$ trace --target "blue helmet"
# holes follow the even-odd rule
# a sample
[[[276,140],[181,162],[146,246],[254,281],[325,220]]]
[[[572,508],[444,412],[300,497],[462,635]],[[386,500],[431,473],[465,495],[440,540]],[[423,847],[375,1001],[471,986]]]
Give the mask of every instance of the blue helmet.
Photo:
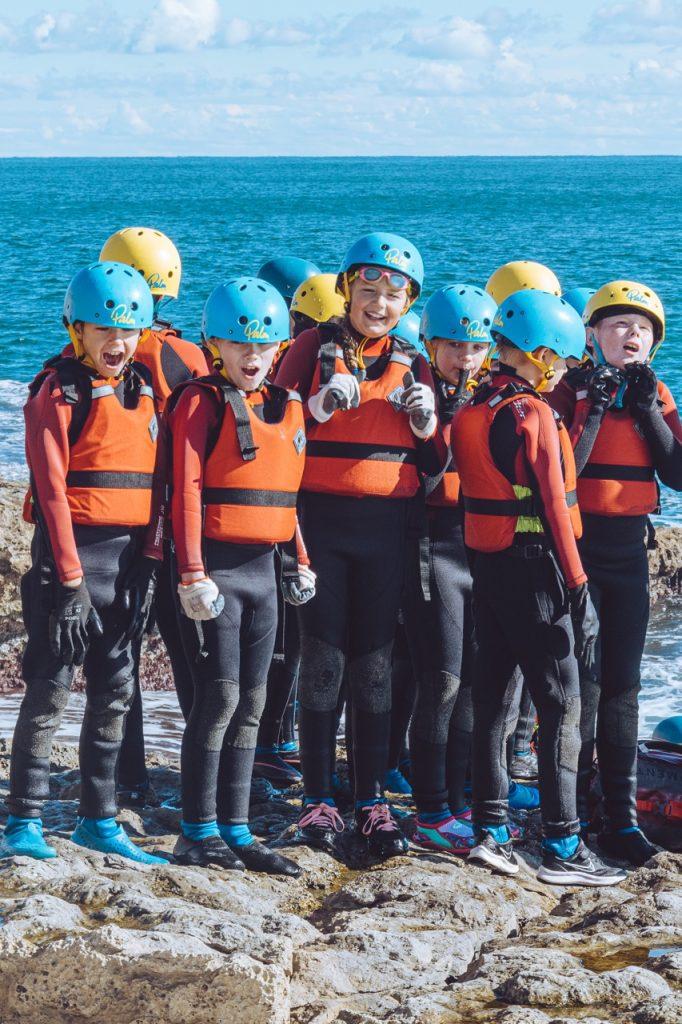
[[[564,299],[546,292],[535,290],[524,290],[513,293],[502,302],[493,321],[492,333],[495,340],[506,341],[524,352],[531,352],[540,347],[545,346],[560,357],[582,359],[585,347],[585,330],[580,315]]]
[[[216,287],[205,303],[202,320],[202,337],[205,341],[216,338],[243,343],[280,343],[289,339],[289,313],[284,299],[274,286],[260,279],[246,276],[232,279]]]
[[[475,286],[457,283],[441,288],[432,294],[425,305],[421,319],[421,334],[427,342],[437,338],[443,338],[462,343],[492,343],[491,329],[497,309],[497,305],[493,298],[484,290]]]
[[[413,282],[413,299],[419,295],[423,284],[424,270],[422,258],[416,247],[404,237],[389,232],[373,232],[358,239],[347,251],[340,266],[339,274],[344,274],[356,266],[373,265],[401,272]]]
[[[428,358],[426,351],[420,337],[420,319],[417,313],[410,310],[401,317],[396,326],[390,333],[394,337],[416,352],[423,355]]]
[[[299,285],[312,276],[320,274],[321,270],[313,263],[305,259],[293,256],[280,256],[267,261],[260,268],[257,275],[258,278],[267,282],[276,288],[279,293],[283,296],[289,305]]]
[[[596,293],[596,289],[581,287],[576,287],[565,292],[561,297],[568,303],[582,316],[586,305],[590,298]]]
[[[77,272],[68,286],[64,301],[63,313],[66,324],[73,325],[77,320],[102,326],[135,330],[149,328],[153,322],[154,302],[149,286],[139,272],[124,264],[112,261],[95,262]]]
[[[675,715],[661,721],[654,730],[652,740],[661,741],[682,745],[682,715]]]

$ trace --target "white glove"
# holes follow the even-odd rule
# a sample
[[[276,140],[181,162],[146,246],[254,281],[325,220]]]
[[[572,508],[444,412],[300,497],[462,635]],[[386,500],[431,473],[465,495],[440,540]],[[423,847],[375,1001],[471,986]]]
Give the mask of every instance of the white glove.
[[[207,621],[218,617],[223,610],[225,601],[217,586],[210,578],[207,577],[187,585],[180,583],[177,588],[183,613],[189,618],[196,621]]]
[[[435,395],[433,391],[427,384],[416,382],[412,373],[406,373],[403,380],[405,389],[402,396],[402,405],[409,416],[411,429],[416,436],[422,439],[430,437],[435,431],[437,427],[437,420],[435,412]]]
[[[337,409],[346,410],[359,407],[360,401],[360,391],[358,381],[352,374],[340,373],[335,373],[327,384],[322,387],[319,392],[309,398],[308,405],[311,414],[320,423],[327,422]]]
[[[306,603],[315,596],[316,588],[316,574],[307,566],[299,564],[296,570],[289,572],[285,571],[282,575],[282,590],[285,602],[294,605],[301,605]]]

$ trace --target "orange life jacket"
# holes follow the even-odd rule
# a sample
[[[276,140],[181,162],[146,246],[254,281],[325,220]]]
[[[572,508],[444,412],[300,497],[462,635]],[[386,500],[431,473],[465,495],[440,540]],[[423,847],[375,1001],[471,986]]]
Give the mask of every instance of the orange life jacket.
[[[156,463],[158,427],[153,391],[145,368],[131,364],[124,378],[115,384],[92,376],[77,360],[57,358],[46,365],[28,390],[30,395],[36,395],[48,375],[53,374],[58,378],[65,401],[73,407],[69,432],[70,454],[66,482],[66,495],[73,522],[86,525],[145,527],[151,519],[153,477]]]
[[[459,504],[461,485],[460,476],[453,459],[449,463],[441,480],[433,491],[428,495],[426,502],[428,506],[439,507],[455,507]],[[446,423],[442,428],[444,440],[450,448],[452,423]]]
[[[204,354],[199,346],[182,339],[178,332],[165,322],[159,322],[139,344],[134,357],[135,361],[143,364],[149,369],[157,401],[160,411],[164,410],[167,400],[175,387],[195,377],[207,374],[209,369]]]
[[[202,497],[204,508],[204,535],[212,539],[237,543],[275,544],[291,540],[296,530],[296,501],[304,470],[306,441],[301,397],[295,392],[270,384],[260,393],[269,408],[264,420],[257,416],[251,403],[244,399],[240,391],[226,381],[222,384],[215,375],[196,379],[177,389],[173,395],[172,404],[187,385],[208,388],[222,404],[219,426],[210,441],[204,465]]]
[[[375,380],[364,380],[360,385],[360,403],[358,408],[337,412],[325,423],[309,422],[306,460],[302,490],[354,497],[372,496],[391,498],[411,497],[417,493],[420,481],[416,458],[416,439],[410,428],[409,419],[400,409],[404,375],[412,366],[413,358],[399,350],[395,345],[382,374]],[[336,373],[348,373],[342,348],[331,341],[323,341],[311,388],[311,394],[315,394]]]
[[[496,466],[490,448],[490,432],[495,416],[506,406],[525,394],[541,402],[536,391],[514,384],[479,393],[457,416],[454,425],[454,443],[461,480],[466,546],[478,551],[491,552],[504,550],[513,545],[516,533],[543,534],[542,511],[538,498],[528,486],[512,484]],[[566,497],[575,537],[581,537],[582,527],[576,493],[575,464],[572,447],[566,430],[560,420],[556,418],[562,457]]]
[[[650,514],[659,507],[659,495],[651,451],[638,423],[627,408],[619,409],[611,408],[605,412],[590,456],[578,479],[577,486],[579,506],[584,513],[606,516],[637,516]],[[576,395],[576,416],[581,414],[580,405],[588,400],[586,391],[578,391]]]

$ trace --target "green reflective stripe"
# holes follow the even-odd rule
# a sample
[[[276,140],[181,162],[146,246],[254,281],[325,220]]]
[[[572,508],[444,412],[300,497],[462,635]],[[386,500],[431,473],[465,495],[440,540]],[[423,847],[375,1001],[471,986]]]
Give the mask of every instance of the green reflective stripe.
[[[539,517],[533,516],[520,515],[516,520],[515,529],[515,533],[544,533],[544,527]],[[521,485],[512,485],[515,496],[518,500],[525,499],[533,499],[533,493],[531,489]]]

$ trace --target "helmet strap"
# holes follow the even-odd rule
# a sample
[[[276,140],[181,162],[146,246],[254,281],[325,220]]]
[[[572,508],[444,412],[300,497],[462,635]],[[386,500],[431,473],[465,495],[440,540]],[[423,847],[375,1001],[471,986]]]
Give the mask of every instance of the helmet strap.
[[[549,383],[555,376],[554,364],[560,357],[555,353],[552,361],[548,363],[536,358],[531,352],[524,352],[526,359],[533,365],[543,373],[543,379],[535,386],[535,390],[539,392],[545,391]]]

